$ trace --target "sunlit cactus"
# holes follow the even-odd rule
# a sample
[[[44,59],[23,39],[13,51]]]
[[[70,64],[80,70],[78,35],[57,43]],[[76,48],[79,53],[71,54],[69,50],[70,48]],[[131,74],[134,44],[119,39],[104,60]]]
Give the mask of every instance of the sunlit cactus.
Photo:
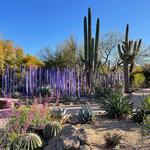
[[[142,39],[141,41],[141,39],[138,41],[130,41],[128,38],[129,30],[129,26],[127,23],[125,37],[125,41],[122,42],[122,44],[118,44],[118,49],[119,55],[122,61],[123,61],[123,65],[124,79],[124,92],[127,93],[129,92],[130,83],[129,80],[130,82],[129,77],[129,64],[132,67],[134,63],[136,57],[140,49]]]
[[[85,66],[85,68],[87,76],[87,80],[88,84],[86,85],[90,86],[90,74],[93,70],[95,73],[100,63],[99,61],[98,63],[98,53],[99,37],[99,32],[100,22],[99,18],[97,18],[96,29],[95,40],[92,36],[92,32],[91,17],[91,10],[89,7],[88,12],[88,20],[87,22],[87,18],[85,15],[84,20],[84,59],[83,59]]]

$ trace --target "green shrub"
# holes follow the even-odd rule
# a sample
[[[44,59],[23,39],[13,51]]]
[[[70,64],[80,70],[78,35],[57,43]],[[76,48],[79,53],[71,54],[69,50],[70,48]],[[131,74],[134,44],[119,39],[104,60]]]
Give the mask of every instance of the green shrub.
[[[114,134],[112,134],[108,132],[104,135],[105,143],[106,147],[109,148],[113,148],[120,144],[120,142],[122,139],[122,135]]]
[[[133,116],[133,120],[138,123],[143,123],[144,116],[148,116],[146,115],[150,114],[150,96],[147,96],[142,102],[141,100],[141,105],[139,109],[137,110]]]
[[[142,126],[141,131],[142,136],[150,136],[150,115],[148,115],[143,118],[143,122]]]
[[[42,142],[39,136],[33,133],[26,133],[21,135],[13,142],[12,147],[13,150],[36,150],[42,147]]]
[[[47,124],[43,130],[43,135],[45,140],[47,140],[51,139],[57,135],[60,131],[62,127],[61,126],[58,122],[55,122]]]
[[[116,118],[125,117],[130,114],[131,114],[132,110],[132,108],[128,101],[124,96],[123,98],[123,94],[119,92],[116,92],[112,93],[109,97],[104,99],[102,103],[102,107],[108,114],[110,116],[113,118]]]
[[[81,122],[79,123],[85,124],[83,123],[91,122],[93,119],[93,113],[91,109],[84,106],[82,106],[82,107],[79,111],[78,116],[78,120]]]
[[[143,86],[145,81],[145,78],[143,74],[141,73],[136,73],[138,74],[134,74],[133,77],[132,86],[137,89]]]

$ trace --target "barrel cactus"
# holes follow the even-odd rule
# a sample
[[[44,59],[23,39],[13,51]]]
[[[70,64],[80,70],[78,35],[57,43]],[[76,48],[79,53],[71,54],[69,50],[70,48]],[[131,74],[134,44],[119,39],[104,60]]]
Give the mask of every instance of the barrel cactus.
[[[47,124],[43,130],[43,135],[46,140],[52,139],[54,137],[59,133],[61,129],[61,125],[57,122],[55,122]]]
[[[81,124],[82,123],[91,122],[93,119],[93,113],[91,109],[83,106],[79,111],[78,116],[78,118]]]
[[[28,150],[36,150],[42,147],[42,142],[40,137],[34,133],[26,133],[21,135],[13,142],[12,149],[14,150],[18,150],[22,149],[23,150],[23,149]]]

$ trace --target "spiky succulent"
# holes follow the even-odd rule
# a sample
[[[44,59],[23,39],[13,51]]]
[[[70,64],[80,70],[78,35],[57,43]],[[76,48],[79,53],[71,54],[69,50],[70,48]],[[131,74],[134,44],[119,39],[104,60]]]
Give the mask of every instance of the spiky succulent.
[[[19,136],[18,137],[13,143],[12,145],[12,149],[15,150],[36,150],[40,148],[41,146],[42,148],[42,142],[40,137],[34,133],[26,133],[24,134],[23,134]]]
[[[47,124],[43,130],[43,135],[46,140],[52,139],[54,137],[59,133],[62,127],[61,126],[58,122],[55,122]]]
[[[82,106],[82,107],[79,111],[78,116],[78,120],[79,118],[80,123],[84,123],[89,122],[93,120],[93,113],[91,109],[84,106]]]
[[[102,107],[108,114],[110,116],[113,118],[116,118],[125,117],[131,114],[132,110],[132,106],[130,105],[128,101],[123,95],[121,92],[116,92],[112,93],[109,97],[108,95],[108,98],[105,98],[102,103]]]
[[[53,120],[57,120],[58,121],[62,124],[63,124],[70,118],[71,114],[68,114],[66,109],[62,109],[58,108],[59,109],[53,109],[51,112],[51,116]]]

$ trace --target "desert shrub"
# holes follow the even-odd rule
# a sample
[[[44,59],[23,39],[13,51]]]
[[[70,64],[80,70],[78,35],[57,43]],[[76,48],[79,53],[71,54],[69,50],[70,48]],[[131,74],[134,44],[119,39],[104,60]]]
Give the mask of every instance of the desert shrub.
[[[136,73],[138,74],[134,74],[133,77],[132,86],[137,89],[143,86],[145,81],[145,78],[143,74],[141,73]]]
[[[144,116],[143,121],[142,128],[141,126],[141,131],[142,137],[149,136],[150,136],[150,115],[146,115],[148,116]]]
[[[13,131],[9,130],[8,130],[6,128],[0,129],[0,149],[3,150],[9,149],[8,150],[11,148],[12,140],[11,142],[12,137],[10,137],[11,133],[13,133]]]
[[[135,112],[133,116],[133,120],[138,123],[143,123],[144,116],[148,116],[146,115],[150,114],[150,96],[147,96],[142,102],[141,100],[141,104],[137,111]]]
[[[113,148],[120,144],[120,143],[122,139],[122,135],[116,134],[112,134],[108,132],[104,135],[105,143],[106,147],[109,148]]]
[[[20,133],[25,132],[28,130],[29,126],[39,127],[44,126],[48,123],[50,122],[51,118],[50,119],[49,108],[47,106],[43,105],[34,104],[30,107],[24,106],[19,107],[19,109],[15,109],[9,122],[9,126],[15,130]]]
[[[39,136],[33,133],[26,133],[24,134],[23,134],[19,136],[16,139],[13,143],[12,146],[12,150],[22,150],[20,149],[25,150],[36,150],[42,147],[42,142]]]
[[[43,135],[46,141],[47,140],[52,139],[54,137],[59,133],[62,127],[61,126],[58,122],[52,122],[54,123],[50,123],[46,125],[43,131]]]
[[[93,113],[91,109],[84,106],[81,106],[83,107],[79,110],[78,117],[79,122],[82,124],[89,122],[91,122],[93,119]]]
[[[26,131],[26,129],[28,124],[27,119],[28,121],[29,111],[30,111],[29,107],[23,106],[22,105],[19,109],[15,109],[12,114],[11,118],[10,118],[8,126],[10,127],[8,128],[12,128],[17,132],[22,132]]]
[[[62,109],[58,108],[59,109],[54,109],[50,111],[51,117],[52,120],[60,122],[62,124],[66,123],[69,119],[71,116],[71,114],[67,114],[67,110],[66,109]]]
[[[125,117],[130,114],[131,114],[132,110],[132,108],[128,101],[123,95],[123,94],[119,92],[115,92],[113,93],[109,96],[110,97],[104,99],[102,103],[102,107],[108,114],[110,116],[113,118],[116,118]]]

